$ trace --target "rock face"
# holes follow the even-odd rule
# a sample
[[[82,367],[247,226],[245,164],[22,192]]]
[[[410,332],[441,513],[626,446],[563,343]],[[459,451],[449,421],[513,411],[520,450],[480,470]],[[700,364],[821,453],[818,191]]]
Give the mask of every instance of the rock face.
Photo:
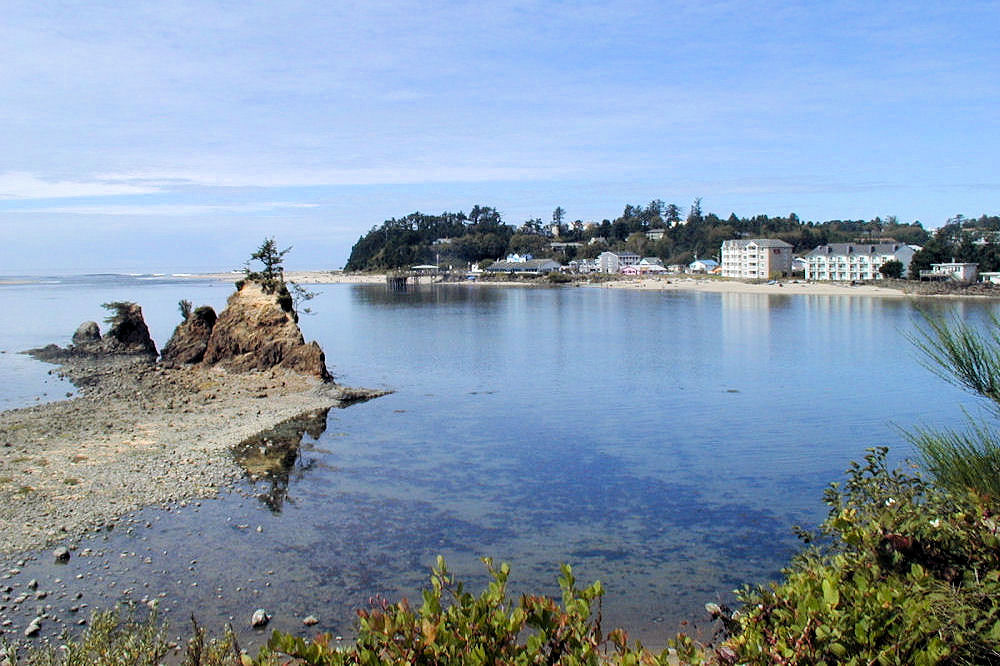
[[[148,328],[143,318],[141,307],[135,303],[125,302],[118,302],[105,305],[115,312],[111,320],[111,327],[103,338],[95,345],[100,347],[97,351],[103,351],[107,353],[116,353],[139,354],[157,356],[157,350],[150,336]]]
[[[325,364],[325,354],[315,341],[307,344],[295,320],[289,298],[280,305],[277,295],[265,293],[257,282],[246,280],[228,300],[227,307],[219,316],[211,332],[203,358],[205,365],[219,365],[236,371],[265,370],[276,366],[315,376],[327,381],[331,379]]]
[[[72,337],[72,343],[75,345],[84,345],[99,342],[101,338],[99,327],[97,323],[92,321],[88,321],[81,324]]]
[[[162,351],[161,357],[164,362],[171,365],[194,364],[202,362],[213,329],[217,320],[217,315],[211,307],[203,306],[194,310],[188,318],[178,326]]]

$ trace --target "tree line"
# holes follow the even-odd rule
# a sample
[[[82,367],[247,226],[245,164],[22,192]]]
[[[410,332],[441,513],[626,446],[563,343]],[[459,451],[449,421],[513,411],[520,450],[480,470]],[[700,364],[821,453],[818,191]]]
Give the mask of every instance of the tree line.
[[[778,238],[792,244],[796,253],[806,252],[817,246],[840,242],[868,242],[890,238],[901,243],[926,246],[915,259],[921,267],[940,261],[957,260],[980,261],[980,270],[999,270],[990,266],[1000,266],[1000,247],[982,246],[983,232],[1000,230],[1000,218],[984,216],[978,219],[953,218],[932,236],[919,221],[903,224],[893,216],[863,220],[802,221],[795,213],[779,216],[722,217],[702,210],[701,199],[695,199],[685,213],[678,205],[657,199],[642,205],[627,204],[619,217],[586,224],[580,220],[569,222],[564,208],[556,207],[549,222],[536,217],[517,225],[507,224],[495,207],[476,205],[468,212],[445,212],[435,215],[414,212],[401,218],[388,219],[359,238],[345,267],[349,271],[396,269],[421,264],[463,267],[470,263],[499,259],[513,252],[551,258],[562,263],[581,258],[593,258],[605,251],[631,251],[640,255],[657,257],[669,264],[687,264],[695,258],[718,258],[723,240],[758,237]],[[552,250],[552,242],[582,244],[559,246],[559,250]],[[662,230],[662,234],[647,234],[653,230]]]

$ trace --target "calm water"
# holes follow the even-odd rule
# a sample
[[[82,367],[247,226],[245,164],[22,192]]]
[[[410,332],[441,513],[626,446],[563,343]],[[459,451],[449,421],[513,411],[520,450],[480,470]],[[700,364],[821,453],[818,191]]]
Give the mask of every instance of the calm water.
[[[393,388],[394,395],[330,413],[304,437],[302,456],[277,489],[259,483],[260,500],[238,494],[172,512],[144,510],[132,535],[116,529],[99,542],[104,559],[74,558],[59,574],[66,580],[79,573],[93,605],[158,593],[178,625],[193,611],[212,627],[234,614],[239,627],[258,605],[275,612],[274,627],[301,631],[300,617],[314,612],[322,630],[348,635],[354,610],[374,595],[416,598],[437,553],[463,578],[482,582],[481,555],[512,563],[514,589],[553,592],[559,562],[572,563],[581,583],[600,578],[608,590],[603,609],[606,626],[622,625],[649,643],[661,644],[682,619],[702,619],[704,602],[728,598],[741,583],[772,579],[797,546],[790,527],[814,524],[823,517],[822,489],[871,446],[887,443],[899,460],[909,453],[895,425],[960,425],[969,398],[923,369],[905,336],[919,317],[913,301],[852,297],[655,293],[597,289],[510,289],[455,285],[394,294],[379,286],[323,286],[301,323],[307,338],[319,340],[337,380],[348,385]],[[0,404],[4,408],[62,396],[71,389],[45,373],[51,368],[11,352],[51,342],[65,344],[81,320],[102,318],[101,302],[130,299],[141,303],[157,343],[162,346],[178,319],[176,304],[182,297],[220,309],[232,288],[229,284],[101,277],[55,284],[0,286],[5,317],[0,326]],[[982,302],[935,301],[927,306],[978,322],[996,306]],[[27,566],[44,576],[47,557]]]

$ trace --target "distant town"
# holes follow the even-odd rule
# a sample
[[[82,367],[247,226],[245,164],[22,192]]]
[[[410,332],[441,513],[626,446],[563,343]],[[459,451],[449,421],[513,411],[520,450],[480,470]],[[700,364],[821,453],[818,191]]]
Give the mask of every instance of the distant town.
[[[970,283],[978,281],[1000,282],[1000,216],[972,218],[956,215],[931,233],[918,221],[903,223],[893,217],[858,220],[801,221],[795,213],[782,217],[756,216],[744,219],[731,214],[726,218],[702,211],[700,198],[695,200],[685,216],[677,205],[655,200],[643,206],[626,205],[620,217],[599,222],[566,221],[566,211],[557,206],[549,223],[534,217],[517,226],[504,223],[499,210],[475,205],[468,213],[414,214],[388,220],[357,240],[346,267],[348,271],[430,270],[465,271],[470,278],[492,275],[596,274],[641,276],[663,274],[701,274],[748,280],[775,280],[792,277],[813,281],[864,282],[897,279]]]

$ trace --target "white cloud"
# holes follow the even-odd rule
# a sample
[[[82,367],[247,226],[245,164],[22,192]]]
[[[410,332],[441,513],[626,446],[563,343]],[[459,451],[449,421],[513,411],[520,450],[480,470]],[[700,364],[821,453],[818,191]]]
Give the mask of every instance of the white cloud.
[[[18,211],[19,214],[54,214],[125,216],[191,216],[233,213],[255,213],[286,209],[304,209],[317,208],[320,204],[291,202],[259,202],[257,203],[222,204],[122,204],[59,206],[33,208]]]
[[[0,173],[0,199],[54,199],[65,198],[149,194],[161,191],[159,187],[148,184],[127,183],[116,180],[97,179],[88,181],[78,180],[62,180],[41,178],[33,174],[21,172]]]
[[[115,182],[143,187],[151,186],[161,191],[181,187],[252,187],[256,188],[391,185],[507,181],[534,179],[547,179],[570,176],[577,172],[575,167],[548,165],[509,166],[491,164],[453,163],[449,164],[394,165],[336,169],[324,168],[308,169],[242,170],[223,167],[217,170],[153,169],[128,172],[99,174],[96,178],[106,182]]]

